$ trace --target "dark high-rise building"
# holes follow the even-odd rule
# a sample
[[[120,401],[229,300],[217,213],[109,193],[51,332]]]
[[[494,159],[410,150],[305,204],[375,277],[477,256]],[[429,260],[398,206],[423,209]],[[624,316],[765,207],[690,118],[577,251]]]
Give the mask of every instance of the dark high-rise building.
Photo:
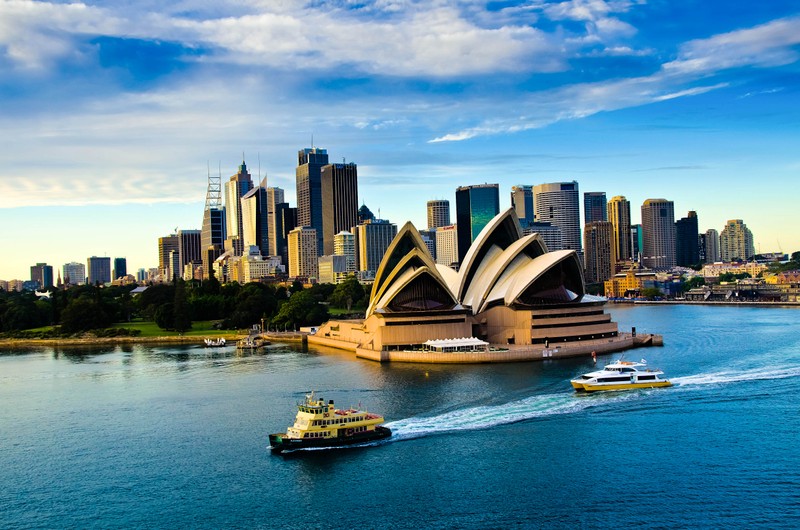
[[[641,211],[643,237],[642,262],[645,267],[657,270],[667,270],[675,266],[675,239],[674,202],[663,199],[648,199],[642,204]]]
[[[31,281],[38,283],[39,288],[44,289],[54,286],[53,277],[53,267],[44,263],[38,263],[35,265],[30,267],[31,275]]]
[[[114,280],[127,276],[127,263],[126,258],[115,258],[114,261],[113,272],[112,276]]]
[[[247,169],[245,162],[243,161],[237,173],[230,177],[229,181],[225,183],[224,189],[226,216],[226,231],[225,250],[233,250],[235,256],[242,255],[244,247],[243,226],[243,221],[241,205],[241,198],[254,187],[251,176]]]
[[[687,216],[676,221],[675,225],[676,241],[675,245],[676,263],[678,266],[689,267],[700,263],[699,248],[699,238],[698,219],[695,211],[689,211]]]
[[[297,204],[297,226],[303,226],[315,228],[318,240],[318,255],[323,255],[323,214],[322,191],[322,181],[321,177],[322,167],[328,165],[328,155],[326,149],[314,148],[306,148],[298,151],[298,165],[296,169]]]
[[[636,262],[642,263],[642,250],[644,248],[642,224],[634,224],[636,225],[631,225],[630,232],[631,258]]]
[[[276,218],[278,225],[276,228],[276,236],[278,251],[277,255],[281,256],[282,263],[288,272],[289,261],[288,242],[288,234],[297,227],[297,208],[289,207],[289,203],[280,203],[276,205]]]
[[[210,276],[210,271],[213,263],[222,252],[225,239],[225,212],[222,201],[221,176],[212,177],[209,170],[208,179],[208,184],[206,201],[202,224],[200,245],[203,276],[207,280]]]
[[[456,189],[456,218],[459,262],[462,262],[469,248],[481,231],[499,212],[499,184],[484,184],[482,185],[463,186]]]
[[[284,202],[284,190],[277,187],[266,187],[267,205],[267,210],[268,244],[268,256],[276,256],[280,255],[278,244],[279,237],[277,230],[279,223],[277,205]]]
[[[93,256],[87,259],[88,283],[91,285],[102,285],[111,282],[111,257],[99,257]]]
[[[433,229],[450,225],[450,202],[447,200],[431,200],[427,202],[427,229]]]
[[[200,230],[179,230],[177,234],[179,240],[178,257],[180,270],[178,272],[178,277],[184,277],[185,269],[187,265],[198,265],[202,263],[201,240],[202,238]]]
[[[362,224],[369,220],[374,220],[375,216],[368,207],[364,204],[358,209],[358,224]]]
[[[584,224],[599,221],[607,221],[607,205],[605,192],[584,192]]]
[[[558,250],[563,249],[576,250],[580,257],[582,244],[581,239],[580,211],[579,202],[579,187],[576,181],[571,182],[549,183],[534,186],[534,209],[537,222],[548,222],[560,228],[562,235],[562,243],[560,248],[551,248],[548,250]]]
[[[602,283],[614,276],[616,262],[613,251],[614,241],[614,232],[612,223],[605,221],[595,221],[586,224],[584,228],[585,272],[585,279],[587,283]]]
[[[325,165],[321,169],[322,223],[323,252],[318,255],[334,255],[334,236],[343,231],[348,231],[358,223],[358,184],[357,165],[353,163],[336,163]]]

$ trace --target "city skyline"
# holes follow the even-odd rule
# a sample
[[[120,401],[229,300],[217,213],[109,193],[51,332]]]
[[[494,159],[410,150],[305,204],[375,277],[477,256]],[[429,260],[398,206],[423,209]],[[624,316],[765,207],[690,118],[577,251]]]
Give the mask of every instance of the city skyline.
[[[0,70],[0,125],[7,148],[0,153],[0,219],[7,256],[0,265],[0,279],[27,279],[32,265],[43,261],[57,269],[70,262],[85,263],[89,256],[126,257],[129,272],[158,265],[157,240],[174,231],[201,229],[209,166],[226,180],[245,159],[255,181],[282,188],[290,205],[296,207],[295,172],[297,150],[318,146],[359,166],[359,199],[378,215],[401,226],[407,221],[426,227],[426,201],[446,198],[454,207],[456,187],[498,182],[501,211],[509,207],[511,186],[577,181],[581,190],[626,196],[632,208],[631,224],[641,223],[639,209],[646,199],[662,197],[675,204],[675,212],[697,211],[699,231],[722,230],[730,219],[742,219],[752,231],[757,252],[800,250],[792,199],[800,187],[797,180],[798,90],[793,81],[800,56],[800,7],[785,1],[736,5],[718,3],[573,2],[481,3],[363,2],[352,8],[338,3],[285,3],[268,8],[257,2],[181,3],[180,7],[151,2],[63,4],[40,2],[7,2],[0,5]],[[294,38],[300,26],[314,27],[315,39]]]

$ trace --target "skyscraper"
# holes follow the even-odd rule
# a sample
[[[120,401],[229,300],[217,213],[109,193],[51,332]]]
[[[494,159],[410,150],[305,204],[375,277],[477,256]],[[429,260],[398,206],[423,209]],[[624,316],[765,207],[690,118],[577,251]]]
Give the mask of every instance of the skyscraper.
[[[31,275],[31,281],[38,283],[39,288],[44,289],[54,286],[53,277],[53,267],[44,263],[38,263],[35,265],[30,267]]]
[[[752,233],[741,219],[727,220],[726,225],[720,234],[720,243],[719,247],[721,260],[727,262],[737,260],[748,260],[755,255],[753,236]]]
[[[644,249],[642,224],[632,224],[630,233],[631,249],[631,257],[635,262],[642,263],[642,249]]]
[[[594,221],[586,224],[584,228],[585,266],[586,274],[585,279],[587,283],[601,283],[611,278],[615,272],[615,258],[613,250],[614,234],[612,222],[604,221]]]
[[[247,169],[245,162],[243,161],[237,173],[230,177],[229,181],[225,183],[224,188],[226,219],[226,231],[225,250],[233,250],[235,256],[240,256],[243,254],[244,245],[243,236],[243,222],[241,206],[241,198],[254,187],[251,176]]]
[[[560,228],[562,233],[562,249],[575,250],[581,255],[581,233],[579,199],[579,187],[576,181],[571,182],[551,183],[536,185],[533,190],[534,198],[534,210],[537,221],[550,223]]]
[[[248,254],[247,248],[257,246],[260,256],[269,256],[268,204],[268,196],[266,186],[266,178],[260,184],[249,191],[240,199],[242,220],[242,239],[244,247],[244,254]]]
[[[562,249],[562,233],[560,228],[548,222],[533,221],[527,228],[523,228],[523,234],[528,235],[534,233],[538,233],[544,242],[548,252]]]
[[[179,270],[176,271],[179,277],[185,277],[184,273],[187,265],[198,265],[202,263],[201,240],[201,230],[180,230],[177,232],[178,242],[178,254]]]
[[[456,216],[459,262],[463,261],[471,244],[481,231],[499,212],[499,184],[484,184],[458,187],[456,191]]]
[[[102,285],[111,282],[111,257],[100,257],[92,256],[87,259],[88,281],[89,285]]]
[[[204,278],[209,278],[212,265],[214,261],[222,252],[225,239],[225,212],[222,202],[222,195],[221,176],[212,177],[209,170],[207,193],[201,232],[201,259]]]
[[[291,278],[316,279],[318,274],[317,238],[315,229],[303,226],[299,226],[288,233],[289,275]]]
[[[281,262],[287,272],[289,267],[288,240],[288,234],[297,227],[297,208],[289,207],[289,203],[278,203],[276,206],[276,218],[278,223],[276,227],[276,241],[278,250],[278,254],[281,258]]]
[[[382,259],[392,240],[397,234],[397,226],[386,220],[374,219],[353,227],[351,232],[355,235],[357,268],[362,278],[369,278],[374,277]]]
[[[511,187],[511,206],[515,211],[519,219],[522,229],[526,228],[535,221],[533,197],[533,187],[529,185],[516,185]]]
[[[616,262],[632,259],[631,231],[630,204],[624,196],[615,196],[607,203],[607,210],[608,220],[612,223],[614,234],[614,256]]]
[[[279,256],[280,254],[278,243],[280,239],[277,228],[279,226],[278,211],[278,205],[284,202],[284,190],[277,187],[266,187],[267,199],[267,211],[268,243],[268,255],[273,256]]]
[[[334,255],[334,237],[342,231],[346,231],[358,223],[358,212],[359,208],[357,178],[357,165],[353,163],[337,163],[324,165],[321,169],[322,223],[323,255]]]
[[[296,169],[297,207],[297,225],[315,228],[318,240],[318,255],[323,252],[323,216],[321,170],[323,166],[328,165],[328,155],[326,150],[312,147],[303,149],[298,152],[298,165]]]
[[[62,268],[62,275],[64,283],[68,285],[83,285],[86,281],[86,268],[84,264],[76,262],[69,262],[71,263],[64,264]]]
[[[607,209],[606,196],[605,192],[584,192],[584,224],[586,224],[597,221],[604,221],[608,220],[607,213]]]
[[[356,273],[356,254],[355,237],[351,232],[343,230],[334,237],[334,253],[333,255],[345,257],[345,270],[347,275]]]
[[[177,234],[165,236],[158,239],[159,273],[162,277],[163,281],[172,281],[173,276],[181,274],[179,248],[180,250],[180,240]]]
[[[450,225],[441,227],[436,230],[435,238],[436,248],[436,263],[448,266],[458,263],[458,248],[457,229],[456,225]]]
[[[700,263],[699,252],[699,244],[698,219],[695,211],[689,211],[686,217],[680,219],[675,223],[676,237],[676,263],[678,266],[689,267]]]
[[[127,276],[127,263],[126,258],[115,258],[114,262],[112,278],[114,280]]]
[[[701,236],[703,243],[702,242],[703,254],[703,262],[708,264],[720,261],[720,255],[719,246],[720,240],[718,231],[714,229],[709,229]]]
[[[658,270],[668,270],[676,265],[675,253],[674,202],[663,199],[648,199],[642,204],[641,211],[643,238],[642,262],[645,267]]]
[[[427,203],[427,224],[429,229],[450,225],[450,204],[448,200],[429,200]]]

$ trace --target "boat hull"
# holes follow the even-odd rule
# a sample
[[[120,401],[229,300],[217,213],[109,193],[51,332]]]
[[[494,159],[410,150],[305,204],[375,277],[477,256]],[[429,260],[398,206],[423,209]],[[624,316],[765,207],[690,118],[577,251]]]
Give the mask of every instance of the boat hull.
[[[664,387],[668,387],[673,384],[669,381],[662,381],[635,383],[623,383],[597,384],[583,383],[579,381],[571,381],[572,387],[579,391],[591,392],[639,389]]]
[[[341,447],[378,440],[390,437],[392,433],[390,429],[382,426],[377,426],[374,431],[369,431],[348,436],[337,438],[304,439],[298,438],[288,438],[283,434],[273,434],[269,435],[269,439],[271,450],[276,453],[304,449],[311,449],[332,448]]]

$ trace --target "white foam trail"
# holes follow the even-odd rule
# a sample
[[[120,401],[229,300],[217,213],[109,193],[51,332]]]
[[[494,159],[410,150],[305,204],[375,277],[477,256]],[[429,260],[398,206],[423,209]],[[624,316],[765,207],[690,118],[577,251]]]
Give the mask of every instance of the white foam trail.
[[[571,393],[538,395],[502,405],[492,406],[482,406],[453,411],[430,417],[417,417],[394,421],[385,425],[393,430],[392,440],[409,439],[437,433],[480,429],[553,415],[575,413],[597,405],[633,398],[636,394],[621,394],[613,396],[593,396],[577,397]]]
[[[696,385],[723,384],[737,382],[788,378],[800,376],[800,367],[789,367],[791,368],[775,369],[762,368],[738,372],[734,372],[728,371],[673,378],[670,379],[673,383],[681,386]]]

